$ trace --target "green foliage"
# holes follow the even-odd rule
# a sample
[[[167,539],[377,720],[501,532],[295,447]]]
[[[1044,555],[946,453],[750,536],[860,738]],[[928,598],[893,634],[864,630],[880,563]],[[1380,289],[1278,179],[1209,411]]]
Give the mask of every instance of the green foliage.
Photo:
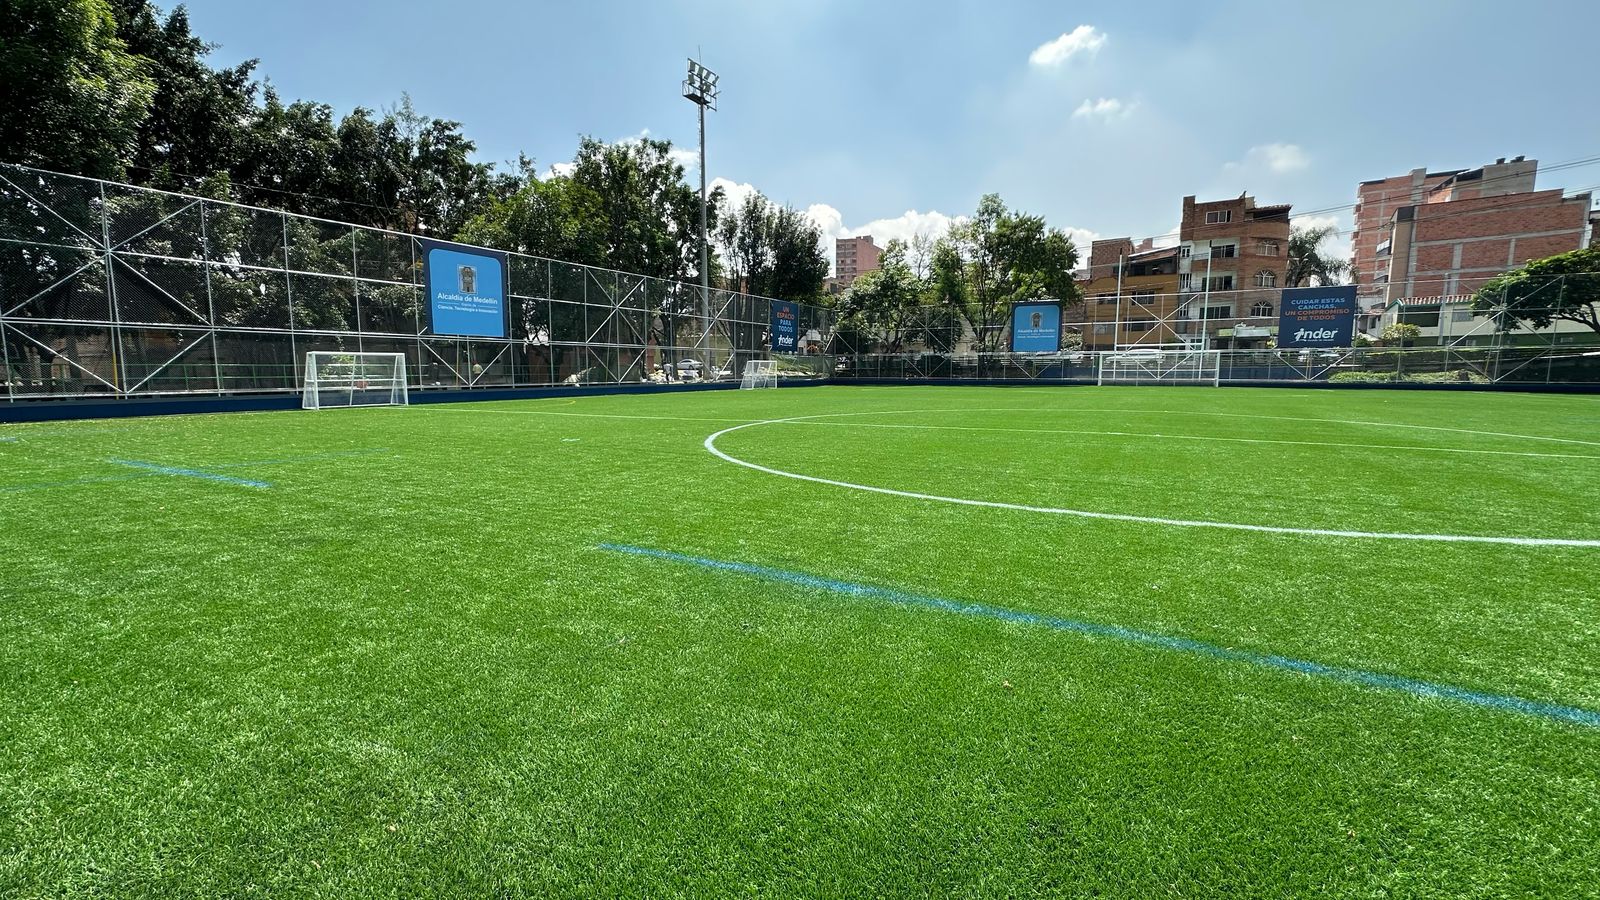
[[[141,124],[149,114],[156,89],[148,61],[131,53],[117,33],[117,22],[106,0],[8,0],[0,5],[0,160],[101,177],[121,177],[139,142]]]
[[[1504,313],[1506,328],[1520,322],[1535,328],[1548,328],[1555,319],[1576,322],[1600,333],[1600,244],[1532,261],[1517,270],[1500,276],[1486,283],[1475,295],[1473,309],[1480,313]]]
[[[194,33],[182,6],[165,15],[148,0],[17,0],[0,8],[0,152],[7,161],[129,180],[136,184],[194,192],[363,225],[446,238],[492,235],[494,245],[657,277],[697,280],[699,201],[665,142],[650,139],[609,144],[583,139],[570,174],[548,186],[534,178],[532,161],[522,158],[506,173],[473,159],[476,150],[459,123],[423,116],[404,95],[397,107],[379,113],[358,107],[340,119],[326,103],[287,99],[255,79],[256,61],[215,69],[207,62],[212,47]],[[788,209],[776,215],[780,229],[771,250],[781,260],[774,293],[809,298],[817,253],[804,242],[802,215]]]
[[[1331,256],[1322,245],[1338,233],[1337,227],[1331,225],[1317,226],[1297,226],[1292,228],[1288,248],[1288,263],[1285,287],[1309,286],[1313,281],[1320,285],[1341,284],[1350,271],[1350,261]]]
[[[737,207],[724,203],[719,211],[715,237],[723,264],[726,287],[757,295],[793,300],[815,300],[820,296],[828,272],[828,261],[820,246],[821,232],[803,213],[790,207],[774,204],[757,191],[746,197]]]
[[[1421,337],[1422,332],[1420,327],[1413,323],[1396,322],[1385,326],[1380,335],[1381,342],[1387,346],[1409,346],[1417,339]]]
[[[882,252],[878,269],[864,273],[853,281],[837,309],[841,316],[857,321],[866,332],[881,336],[883,352],[896,353],[903,351],[907,330],[921,306],[926,286],[915,274],[907,260],[907,244],[897,239],[890,241]]]
[[[1361,383],[1384,384],[1411,383],[1432,384],[1460,383],[1465,384],[1488,384],[1492,381],[1486,376],[1474,370],[1466,369],[1450,369],[1441,371],[1412,373],[1408,372],[1380,371],[1347,371],[1334,374],[1327,379],[1331,383]]]
[[[584,137],[570,173],[539,180],[526,162],[515,189],[491,200],[458,229],[461,239],[510,250],[661,278],[698,281],[699,192],[683,182],[684,168],[672,159],[670,142],[648,139],[610,144]],[[710,227],[716,226],[715,209],[720,193],[714,194]]]
[[[1071,303],[1079,298],[1079,290],[1072,275],[1079,255],[1064,231],[1047,227],[1042,217],[1009,210],[996,193],[983,196],[972,219],[956,227],[934,252],[935,298],[960,312],[972,326],[979,351],[997,351],[1003,336],[1003,325],[1011,304],[1030,300],[1057,299]],[[961,271],[960,288],[955,288],[955,272]]]

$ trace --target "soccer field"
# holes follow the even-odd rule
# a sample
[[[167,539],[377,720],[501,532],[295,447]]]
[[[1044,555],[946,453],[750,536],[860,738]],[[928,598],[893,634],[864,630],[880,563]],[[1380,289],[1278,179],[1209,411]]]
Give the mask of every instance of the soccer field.
[[[470,896],[961,895],[1559,897],[1600,896],[1600,400],[1542,395],[1264,389],[827,387],[0,426],[0,624],[0,896]]]

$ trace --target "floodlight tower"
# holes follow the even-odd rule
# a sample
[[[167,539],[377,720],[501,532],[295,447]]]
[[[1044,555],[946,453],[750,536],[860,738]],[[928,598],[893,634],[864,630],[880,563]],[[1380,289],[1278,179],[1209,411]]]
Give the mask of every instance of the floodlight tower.
[[[699,122],[699,157],[701,202],[700,215],[701,324],[701,354],[705,368],[702,378],[711,376],[710,341],[711,322],[709,296],[708,214],[707,173],[705,143],[705,116],[707,109],[715,110],[718,93],[718,75],[691,58],[688,62],[688,72],[682,86],[683,96],[697,105]]]

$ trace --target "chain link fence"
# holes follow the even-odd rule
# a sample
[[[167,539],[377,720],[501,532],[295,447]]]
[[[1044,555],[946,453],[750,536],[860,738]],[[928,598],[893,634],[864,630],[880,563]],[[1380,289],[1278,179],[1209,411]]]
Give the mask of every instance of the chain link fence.
[[[403,353],[412,390],[717,380],[736,381],[748,360],[769,358],[770,298],[713,290],[703,317],[699,286],[520,254],[509,254],[510,330],[506,339],[450,337],[430,333],[416,236],[227,202],[0,164],[0,354],[6,399],[298,392],[305,353],[318,350]],[[1395,346],[1312,351],[1276,349],[1275,290],[1093,296],[1064,308],[1064,344],[1071,348],[1055,354],[1008,354],[1004,324],[986,325],[950,307],[916,307],[871,322],[800,303],[798,329],[805,361],[794,378],[1096,382],[1107,354],[1185,349],[1216,350],[1220,382],[1431,382],[1496,385],[1600,385],[1600,334],[1569,319],[1509,314],[1495,304],[1482,309],[1469,294],[1401,300],[1361,327],[1372,332],[1387,324],[1416,325],[1419,333]],[[1534,286],[1556,315],[1567,307],[1565,282]]]
[[[12,166],[0,166],[0,355],[7,399],[298,391],[305,354],[317,350],[404,353],[412,390],[737,379],[745,361],[768,356],[771,299],[713,290],[703,317],[700,286],[519,254],[509,255],[509,338],[455,338],[429,333],[418,237],[227,202]],[[827,310],[800,304],[800,333],[816,342],[831,329]]]

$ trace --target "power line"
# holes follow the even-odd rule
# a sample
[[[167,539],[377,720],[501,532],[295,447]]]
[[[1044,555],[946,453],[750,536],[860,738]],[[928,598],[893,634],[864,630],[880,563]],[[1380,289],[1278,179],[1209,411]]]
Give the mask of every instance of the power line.
[[[1539,174],[1600,165],[1600,156],[1592,156],[1557,163],[1539,170]],[[1294,212],[1292,217],[1306,217],[1350,210],[1362,205],[1360,201],[1339,205],[1329,206]],[[1479,180],[1473,184],[1482,185],[1525,177],[1525,173],[1513,173]],[[1173,232],[1127,239],[1136,243],[1145,240],[1167,240],[1177,237]],[[1330,233],[1335,236],[1354,235],[1359,229],[1353,228],[1347,229],[1340,229]],[[1563,189],[1563,193],[1579,193],[1600,189],[1600,185],[1573,190]],[[1434,221],[1447,216],[1442,215],[1430,218]],[[1520,196],[1514,194],[1505,196]]]

